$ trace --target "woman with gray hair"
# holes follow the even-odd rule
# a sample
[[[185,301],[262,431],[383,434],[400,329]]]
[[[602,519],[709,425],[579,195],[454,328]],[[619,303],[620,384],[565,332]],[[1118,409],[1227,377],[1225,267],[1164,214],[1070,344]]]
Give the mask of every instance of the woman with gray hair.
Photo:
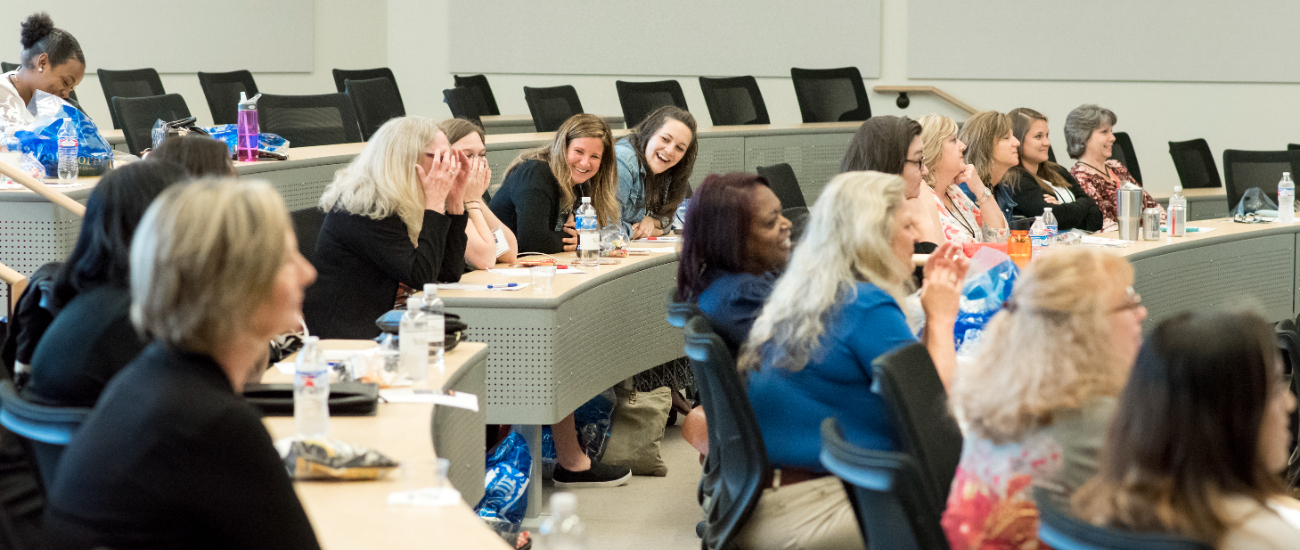
[[[1111,159],[1112,149],[1115,139],[1112,126],[1118,121],[1114,112],[1094,104],[1085,104],[1071,111],[1067,116],[1064,129],[1069,157],[1079,160],[1069,171],[1087,195],[1095,201],[1103,214],[1104,222],[1103,230],[1112,230],[1117,222],[1117,209],[1118,190],[1127,183],[1136,181],[1118,160]],[[1144,189],[1143,193],[1143,208],[1160,208],[1157,202]]]

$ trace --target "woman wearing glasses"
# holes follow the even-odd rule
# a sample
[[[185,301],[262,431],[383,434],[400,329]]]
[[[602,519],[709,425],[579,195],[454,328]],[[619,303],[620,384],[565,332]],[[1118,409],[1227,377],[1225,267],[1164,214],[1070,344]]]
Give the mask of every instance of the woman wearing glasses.
[[[865,121],[855,134],[841,165],[841,172],[862,171],[869,170],[902,176],[905,183],[904,194],[905,198],[904,209],[909,212],[922,237],[914,246],[914,253],[931,253],[943,240],[937,237],[926,239],[927,235],[938,234],[938,221],[932,219],[933,192],[923,183],[930,171],[925,159],[921,124],[907,117],[877,116]]]
[[[984,183],[989,175],[972,164],[967,164],[964,154],[968,147],[958,136],[958,127],[951,118],[932,114],[921,117],[919,121],[923,129],[921,136],[924,146],[924,159],[929,171],[926,181],[930,186],[932,200],[927,204],[928,209],[920,224],[923,240],[939,243],[947,241],[958,243],[983,241],[983,227],[998,229],[1007,228],[1006,219],[991,189]],[[1003,116],[995,112],[986,112],[975,115],[965,124],[980,124],[991,115]],[[976,198],[971,200],[961,189],[963,182]],[[1005,134],[1010,137],[1010,128],[1008,123]],[[1011,145],[1011,155],[1015,155],[1015,145]]]
[[[1119,394],[1141,343],[1141,324],[1147,313],[1132,289],[1133,269],[1123,258],[1098,249],[1070,247],[1035,261],[1017,283],[1011,298],[986,328],[975,361],[956,370],[949,397],[955,415],[966,427],[961,456],[941,522],[953,550],[1036,547],[1038,514],[1032,495],[1033,486],[1045,487],[1060,498],[1066,498],[1096,472],[1098,453]]]
[[[322,338],[369,339],[380,335],[374,321],[392,308],[402,285],[419,290],[425,283],[458,281],[464,272],[467,218],[463,196],[471,166],[463,153],[453,151],[444,132],[433,120],[421,117],[399,117],[386,122],[349,166],[338,172],[318,203],[326,214],[319,233],[313,262],[319,273],[317,281],[308,291],[303,310],[309,330]]]

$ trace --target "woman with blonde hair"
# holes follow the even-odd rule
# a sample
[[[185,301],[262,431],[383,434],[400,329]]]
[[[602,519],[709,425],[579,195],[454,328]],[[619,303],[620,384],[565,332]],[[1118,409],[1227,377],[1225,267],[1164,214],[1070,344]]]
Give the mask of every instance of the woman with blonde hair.
[[[1006,218],[987,179],[990,174],[967,162],[963,154],[967,152],[967,145],[958,136],[958,127],[952,119],[941,115],[930,114],[917,119],[922,127],[923,154],[929,173],[925,180],[929,187],[930,207],[926,210],[929,214],[928,219],[922,217],[923,239],[937,243],[947,241],[959,243],[984,241],[983,227],[999,229],[1007,227]],[[991,111],[975,115],[966,124],[967,129],[973,124],[980,125],[991,115],[1003,116]],[[963,192],[963,186],[970,191],[971,196]]]
[[[289,216],[278,193],[264,181],[210,180],[168,188],[147,210],[133,239],[130,257],[131,323],[152,343],[109,382],[93,410],[62,455],[49,495],[44,528],[53,548],[252,548],[319,549],[316,537],[258,411],[240,395],[246,382],[258,378],[266,365],[267,340],[297,327],[304,290],[316,274],[298,250]]]
[[[438,123],[446,134],[453,150],[464,153],[470,162],[471,167],[464,194],[465,210],[469,220],[466,226],[467,239],[465,257],[467,266],[476,269],[488,269],[497,263],[514,264],[518,253],[518,243],[512,230],[504,225],[484,203],[492,174],[486,158],[485,132],[481,126],[464,119],[449,119]]]
[[[345,168],[339,171],[320,199],[320,207],[326,214],[320,229],[313,262],[319,271],[319,281],[309,289],[303,309],[309,331],[324,338],[371,339],[380,333],[374,321],[393,307],[401,285],[419,290],[427,283],[458,281],[464,271],[467,219],[463,194],[471,171],[465,154],[452,150],[446,135],[433,120],[421,117],[400,117],[387,121],[372,137],[360,154]]]
[[[825,418],[835,417],[850,442],[868,449],[897,450],[898,435],[880,396],[872,392],[871,362],[879,356],[916,341],[899,304],[911,286],[911,256],[916,237],[914,218],[904,206],[905,181],[901,176],[872,172],[847,172],[834,178],[813,206],[804,236],[749,334],[740,354],[739,368],[747,377],[747,392],[775,473],[773,488],[765,490],[738,541],[743,548],[861,548],[862,539],[842,485],[820,465],[820,425]],[[930,256],[920,297],[927,319],[923,337],[944,384],[951,378],[956,361],[953,334],[961,282],[969,263],[954,245],[946,242]]]
[[[590,197],[601,227],[619,223],[620,205],[617,198],[618,178],[612,130],[604,120],[595,115],[578,114],[567,120],[555,133],[551,143],[523,153],[507,168],[503,183],[492,198],[490,207],[497,218],[516,235],[520,252],[553,253],[576,250],[577,238],[573,217],[582,197]]]
[[[1133,270],[1126,260],[1104,250],[1070,246],[1034,262],[1020,278],[1004,310],[996,314],[984,331],[976,359],[957,372],[950,393],[951,406],[966,435],[961,456],[941,523],[954,550],[1036,547],[1038,517],[1031,486],[1043,486],[1064,499],[1096,472],[1098,453],[1119,392],[1141,344],[1141,324],[1147,313],[1132,289]]]

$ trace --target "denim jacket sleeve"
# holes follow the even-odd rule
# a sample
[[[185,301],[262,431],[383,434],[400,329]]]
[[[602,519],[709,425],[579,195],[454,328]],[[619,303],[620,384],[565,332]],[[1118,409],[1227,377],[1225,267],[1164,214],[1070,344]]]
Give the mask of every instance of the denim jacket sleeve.
[[[615,148],[618,177],[618,188],[617,197],[620,204],[620,223],[624,231],[630,236],[632,224],[639,222],[646,216],[645,197],[645,181],[644,172],[629,140],[625,138],[617,143]]]

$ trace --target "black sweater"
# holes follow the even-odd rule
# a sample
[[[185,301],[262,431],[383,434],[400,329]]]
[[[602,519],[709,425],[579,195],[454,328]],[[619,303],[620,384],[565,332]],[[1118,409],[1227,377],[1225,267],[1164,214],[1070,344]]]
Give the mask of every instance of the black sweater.
[[[33,354],[30,380],[23,390],[23,397],[34,402],[52,406],[92,407],[111,378],[144,350],[145,344],[132,326],[129,315],[131,297],[129,289],[105,285],[79,294],[61,311],[42,337]]]
[[[563,229],[568,213],[576,210],[576,204],[565,210],[560,207],[561,197],[558,181],[551,172],[548,164],[539,160],[530,160],[520,164],[506,176],[501,186],[493,196],[489,207],[502,223],[513,231],[518,241],[519,252],[538,252],[552,254],[564,251],[564,238],[568,236]]]
[[[1013,191],[1013,199],[1016,203],[1013,213],[1032,218],[1042,215],[1044,208],[1051,207],[1058,222],[1058,231],[1065,231],[1079,229],[1092,232],[1101,230],[1103,225],[1102,213],[1095,201],[1084,192],[1075,179],[1063,168],[1058,168],[1057,172],[1064,178],[1075,198],[1075,202],[1055,205],[1046,202],[1044,198],[1045,192],[1036,181],[1036,176],[1032,175],[1020,165],[1010,169],[1002,180],[1004,184],[1010,184]]]
[[[337,209],[327,214],[322,224],[313,261],[318,272],[318,279],[307,291],[303,309],[309,332],[322,338],[371,339],[381,334],[375,320],[394,308],[399,282],[420,291],[426,283],[459,281],[464,273],[467,215],[445,215],[425,210],[417,247],[411,243],[405,223],[396,215],[376,220]]]
[[[210,356],[180,351],[155,342],[115,377],[62,456],[45,515],[45,531],[54,548],[87,549],[98,546],[138,549],[319,549],[316,537],[258,412],[235,393],[227,376]]]

